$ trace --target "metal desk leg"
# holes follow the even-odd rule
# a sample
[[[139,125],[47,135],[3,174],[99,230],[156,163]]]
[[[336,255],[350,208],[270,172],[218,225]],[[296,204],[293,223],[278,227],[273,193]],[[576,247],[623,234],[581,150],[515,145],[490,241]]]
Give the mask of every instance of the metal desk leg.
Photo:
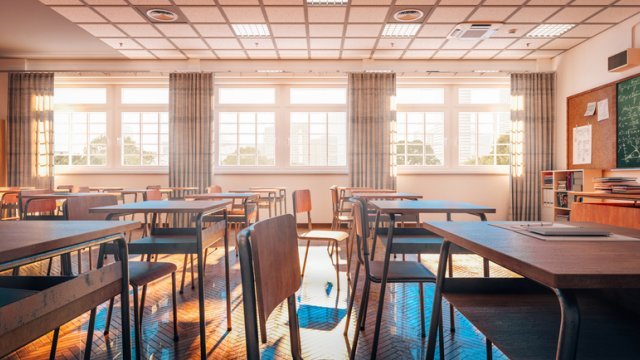
[[[449,257],[449,252],[451,243],[445,239],[442,244],[441,248],[434,294],[428,338],[426,360],[433,360],[435,355],[436,340],[440,319],[441,321],[440,314],[442,307],[442,289],[446,276],[447,261]],[[441,353],[444,349],[440,349]]]
[[[575,295],[572,290],[566,289],[553,289],[558,298],[561,310],[561,321],[557,347],[556,360],[575,359],[576,357],[579,334],[580,318],[580,314],[578,304]]]
[[[231,314],[231,295],[230,286],[229,263],[228,236],[228,215],[226,210],[224,210],[224,223],[225,221],[224,239],[223,239],[225,251],[225,275],[226,299],[227,321],[227,331],[232,331]]]
[[[199,316],[200,351],[201,359],[205,360],[207,352],[206,341],[206,324],[204,302],[204,265],[203,251],[202,244],[202,218],[202,213],[198,215],[196,220],[197,238],[197,261],[198,283]]]

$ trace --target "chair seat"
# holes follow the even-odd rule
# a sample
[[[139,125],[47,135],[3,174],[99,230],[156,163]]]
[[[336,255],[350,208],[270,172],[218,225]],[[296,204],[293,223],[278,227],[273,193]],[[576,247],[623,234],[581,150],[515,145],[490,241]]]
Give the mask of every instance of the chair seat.
[[[414,261],[390,261],[387,281],[392,283],[407,282],[435,282],[436,276],[421,263]],[[381,282],[383,272],[384,262],[382,261],[372,261],[368,263],[370,265],[371,281],[378,283]]]
[[[304,240],[329,240],[342,241],[346,240],[349,236],[349,234],[345,232],[341,231],[316,230],[315,230],[304,232],[298,234],[299,239]]]
[[[339,221],[344,222],[349,222],[353,221],[353,217],[352,216],[344,215],[339,215],[338,218]]]
[[[177,266],[175,264],[167,262],[151,262],[129,261],[129,283],[134,286],[142,286],[171,274],[177,270]]]
[[[196,237],[188,235],[152,235],[135,240],[129,243],[128,248],[130,254],[175,254],[196,253]],[[202,247],[206,247],[204,243]]]

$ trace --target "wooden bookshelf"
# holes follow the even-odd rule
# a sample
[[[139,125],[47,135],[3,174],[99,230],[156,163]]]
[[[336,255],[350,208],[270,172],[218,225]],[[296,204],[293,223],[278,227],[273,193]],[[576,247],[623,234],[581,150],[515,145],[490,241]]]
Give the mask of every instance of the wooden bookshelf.
[[[571,205],[574,200],[573,193],[580,192],[594,192],[594,186],[593,179],[602,176],[603,173],[601,169],[567,169],[563,170],[550,170],[541,172],[541,220],[546,221],[568,221]]]

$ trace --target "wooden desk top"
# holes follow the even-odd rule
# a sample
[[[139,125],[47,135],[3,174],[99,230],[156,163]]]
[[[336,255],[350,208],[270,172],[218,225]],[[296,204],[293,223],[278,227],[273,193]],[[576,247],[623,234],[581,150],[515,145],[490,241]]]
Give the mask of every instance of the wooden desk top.
[[[61,192],[57,193],[42,194],[24,195],[21,196],[23,200],[29,200],[34,199],[38,200],[53,199],[59,200],[61,199],[65,199],[73,197],[94,196],[115,196],[118,194],[110,193],[64,193]]]
[[[0,223],[0,264],[26,258],[34,255],[70,246],[139,228],[139,222],[133,221],[8,221]]]
[[[198,201],[176,200],[159,200],[155,201],[149,201],[135,202],[110,206],[98,207],[89,209],[90,213],[154,213],[202,213],[218,209],[222,210],[232,203],[228,200],[210,201]]]
[[[433,200],[374,200],[369,202],[369,205],[384,213],[406,214],[427,213],[459,213],[476,214],[495,213],[496,209],[484,206],[464,202]],[[382,193],[378,195],[383,195],[386,193]]]
[[[105,186],[98,186],[94,187],[89,187],[89,190],[92,191],[116,191],[123,190],[123,187]]]
[[[119,191],[120,193],[124,195],[140,193],[144,193],[149,190],[157,190],[161,192],[162,193],[169,193],[173,192],[173,190],[168,188],[161,188],[159,189],[124,189]]]
[[[203,200],[214,199],[245,199],[258,198],[260,194],[256,193],[243,193],[225,192],[220,193],[209,193],[195,194],[185,195],[185,199]]]
[[[388,200],[407,199],[421,199],[424,197],[421,195],[413,194],[409,193],[397,192],[390,192],[392,193],[382,192],[379,193],[375,192],[370,193],[368,192],[364,192],[360,193],[356,193],[352,196],[365,199],[384,199]]]
[[[602,199],[618,200],[633,201],[640,201],[640,194],[611,193],[586,192],[569,192],[570,196],[571,195],[582,197]]]
[[[427,222],[423,224],[429,230],[460,246],[525,277],[552,288],[640,288],[640,241],[546,241],[524,235],[517,232],[490,225],[490,222]],[[640,230],[585,223],[571,223],[577,225],[601,228],[617,234],[640,238]]]

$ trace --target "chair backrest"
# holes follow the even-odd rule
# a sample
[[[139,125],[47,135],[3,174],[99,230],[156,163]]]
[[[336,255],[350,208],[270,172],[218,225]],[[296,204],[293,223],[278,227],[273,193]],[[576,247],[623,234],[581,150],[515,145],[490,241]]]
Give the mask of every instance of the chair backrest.
[[[352,210],[357,249],[358,260],[365,266],[366,273],[369,274],[369,251],[367,242],[368,236],[368,220],[365,203],[361,199],[351,198],[349,202],[352,202]]]
[[[22,190],[19,195],[20,201],[20,206],[22,213],[43,213],[52,212],[56,210],[57,206],[55,199],[45,199],[29,201],[28,206],[28,210],[25,206],[28,200],[23,198],[23,197],[31,195],[39,195],[50,194],[53,192],[48,189],[38,189],[34,190]]]
[[[90,187],[86,186],[79,186],[78,188],[78,192],[81,193],[89,193],[90,191]]]
[[[59,185],[55,188],[58,190],[67,190],[69,192],[73,192],[74,188],[74,185]]]
[[[310,190],[306,189],[302,190],[297,190],[292,193],[293,201],[294,217],[297,223],[299,213],[307,213],[307,224],[309,229],[313,228],[312,227],[312,222],[310,213],[312,209]]]
[[[222,193],[222,187],[218,185],[214,185],[207,187],[207,193]]]
[[[340,203],[339,199],[338,186],[334,185],[330,187],[331,198],[332,204],[332,209],[334,217],[337,215],[340,209]]]
[[[157,190],[161,189],[161,185],[149,185],[145,188],[148,189],[159,189]]]
[[[158,189],[147,189],[143,194],[143,200],[146,201],[158,200],[162,200],[162,194],[160,190]]]
[[[18,193],[16,192],[8,192],[2,194],[1,203],[3,205],[17,205],[18,203]]]
[[[259,359],[259,347],[257,327],[255,325],[258,317],[262,333],[266,335],[266,322],[270,314],[286,299],[288,300],[290,326],[293,358],[300,358],[299,333],[296,311],[295,293],[301,287],[301,274],[295,218],[290,213],[257,222],[252,226],[242,231],[238,236],[239,253],[241,268],[247,351],[247,359]],[[258,313],[256,317],[256,302]]]
[[[90,195],[76,196],[67,198],[64,208],[65,216],[67,220],[105,220],[108,214],[100,213],[90,213],[89,209],[96,207],[118,205],[117,196],[112,194],[96,194],[94,195]]]
[[[368,189],[364,188],[362,189],[352,190],[351,192],[352,196],[353,194],[362,193],[395,193],[396,191],[397,190],[389,189]]]

